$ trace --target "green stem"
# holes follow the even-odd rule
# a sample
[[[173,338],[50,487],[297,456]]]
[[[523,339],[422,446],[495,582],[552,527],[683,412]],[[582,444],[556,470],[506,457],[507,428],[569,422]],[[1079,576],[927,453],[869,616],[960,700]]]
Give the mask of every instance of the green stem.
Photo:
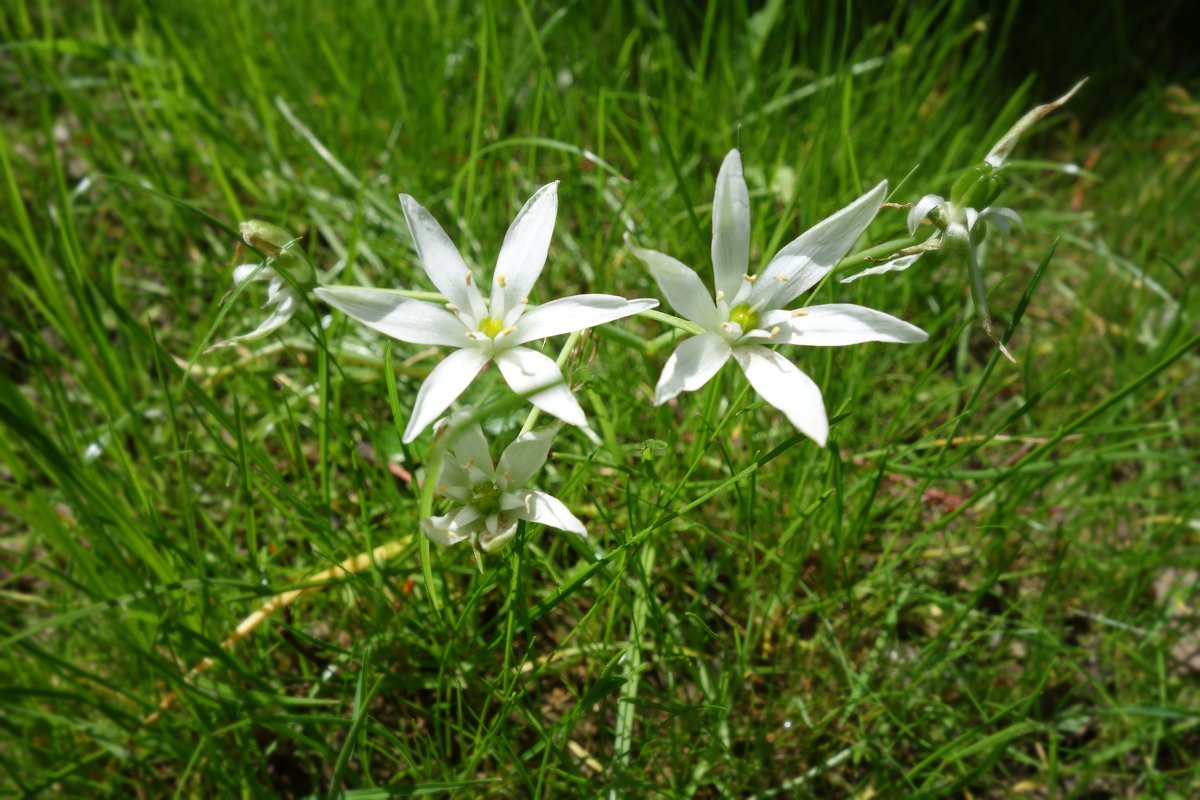
[[[516,616],[514,608],[515,599],[518,591],[526,525],[525,520],[519,520],[515,544],[511,552],[511,574],[509,594],[507,600],[507,614],[505,636],[503,672],[507,673],[511,665],[512,646],[515,630]]]
[[[928,236],[910,236],[888,241],[845,256],[834,266],[833,273],[860,265],[864,262],[876,259],[883,259],[901,250],[920,244],[926,240]]]
[[[434,441],[426,455],[425,466],[425,478],[420,490],[418,520],[425,520],[433,516],[433,505],[436,486],[440,476],[445,447],[444,441],[435,435]],[[420,543],[420,559],[426,589],[436,613],[441,614],[441,603],[433,581],[430,541],[427,536],[422,535]]]
[[[655,310],[641,311],[638,316],[642,316],[646,318],[661,322],[692,334],[696,335],[704,333],[705,329],[699,325],[683,318]]]

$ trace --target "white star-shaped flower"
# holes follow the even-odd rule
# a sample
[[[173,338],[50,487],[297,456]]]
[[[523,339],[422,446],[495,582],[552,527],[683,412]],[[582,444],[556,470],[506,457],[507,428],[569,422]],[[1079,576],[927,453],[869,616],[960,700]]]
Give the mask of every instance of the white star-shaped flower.
[[[820,389],[805,373],[767,346],[778,344],[839,346],[871,341],[914,343],[928,339],[923,330],[887,314],[857,305],[827,304],[792,310],[785,307],[820,281],[845,254],[872,221],[886,195],[886,181],[786,245],[758,276],[748,274],[750,223],[748,190],[743,176],[740,155],[736,149],[727,154],[718,175],[713,208],[712,255],[716,294],[712,298],[697,273],[677,260],[660,252],[629,246],[645,261],[670,306],[706,331],[682,342],[666,362],[656,389],[655,402],[660,405],[684,391],[694,391],[705,385],[732,356],[756,391],[769,403],[783,412],[795,427],[824,447],[829,429]]]
[[[521,488],[545,464],[554,432],[553,428],[522,434],[503,451],[497,464],[493,465],[487,441],[479,424],[473,422],[463,427],[450,443],[440,475],[430,478],[437,481],[437,494],[452,501],[455,507],[447,514],[421,521],[422,531],[435,543],[447,546],[469,539],[474,547],[490,554],[503,547],[514,536],[518,520],[524,520],[586,536],[586,529],[560,500],[542,491]]]
[[[283,229],[257,219],[240,223],[240,232],[244,241],[267,255],[267,264],[251,263],[239,265],[233,270],[233,282],[235,289],[248,281],[268,281],[268,296],[264,308],[273,306],[271,313],[257,328],[249,332],[212,345],[208,351],[262,339],[284,325],[300,307],[302,300],[301,292],[297,287],[310,287],[316,283],[316,272],[299,244],[299,240]],[[288,281],[281,273],[286,273],[292,280]]]
[[[358,287],[321,287],[316,296],[374,330],[408,343],[458,348],[435,367],[419,390],[403,440],[409,443],[459,397],[486,363],[494,360],[507,384],[518,394],[529,394],[531,404],[570,424],[586,427],[586,418],[553,359],[524,345],[536,340],[593,327],[656,307],[656,299],[631,300],[608,294],[587,294],[561,298],[536,306],[529,306],[529,295],[544,266],[557,213],[557,182],[542,186],[517,214],[505,237],[494,272],[490,300],[485,301],[467,264],[433,216],[409,195],[399,197],[424,270],[447,301],[446,306],[404,297],[386,290]]]

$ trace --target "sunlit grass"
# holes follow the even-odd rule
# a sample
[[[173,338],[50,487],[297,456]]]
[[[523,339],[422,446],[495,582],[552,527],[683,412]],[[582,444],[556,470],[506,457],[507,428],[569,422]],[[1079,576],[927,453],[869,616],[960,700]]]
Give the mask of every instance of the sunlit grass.
[[[833,426],[827,450],[800,436],[728,366],[710,387],[655,409],[652,391],[673,340],[653,319],[616,323],[627,335],[584,335],[567,370],[603,444],[565,428],[540,480],[589,526],[587,541],[534,527],[479,571],[468,550],[432,550],[428,581],[420,561],[416,488],[425,449],[400,444],[412,398],[438,352],[384,341],[335,313],[326,324],[306,308],[267,343],[203,355],[205,347],[260,322],[253,289],[224,305],[241,220],[260,217],[299,233],[315,264],[347,283],[428,290],[395,194],[413,194],[441,219],[466,257],[489,274],[509,220],[538,184],[560,179],[560,218],[537,300],[589,290],[658,297],[654,283],[621,243],[625,231],[707,273],[713,179],[726,151],[741,147],[752,201],[752,265],[885,177],[899,203],[942,192],[1027,108],[1068,88],[1013,82],[999,68],[1013,18],[981,18],[964,2],[866,20],[771,3],[754,15],[740,2],[680,14],[656,5],[415,4],[356,0],[341,4],[136,4],[65,11],[24,1],[0,13],[5,114],[0,125],[4,273],[0,420],[3,786],[19,796],[374,796],[452,790],[463,796],[953,796],[1189,794],[1196,747],[1197,375],[1194,210],[1200,200],[1195,101],[1183,88],[1156,88],[1091,120],[1066,109],[1024,138],[1003,201],[1023,214],[1028,232],[988,243],[985,266],[998,328],[1014,324],[1011,366],[975,324],[963,261],[934,253],[905,273],[819,288],[815,302],[858,302],[920,324],[929,343],[789,352],[822,387]],[[346,560],[392,542],[388,555],[300,599],[227,651],[219,645],[261,603]],[[497,404],[491,432],[511,438],[528,408],[488,380],[469,399]],[[904,211],[883,210],[866,245],[904,235]]]

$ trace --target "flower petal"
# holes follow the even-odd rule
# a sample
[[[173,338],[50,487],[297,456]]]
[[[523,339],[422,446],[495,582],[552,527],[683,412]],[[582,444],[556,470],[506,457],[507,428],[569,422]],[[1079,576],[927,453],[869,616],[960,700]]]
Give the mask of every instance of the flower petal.
[[[780,324],[782,330],[777,342],[798,345],[821,346],[842,346],[868,342],[916,343],[926,341],[929,335],[914,325],[882,312],[854,304],[828,304],[802,308],[803,313],[789,318]],[[771,326],[771,321],[764,319],[764,327]],[[775,312],[789,315],[794,312]]]
[[[470,483],[469,477],[463,467],[453,459],[443,459],[441,474],[438,477],[438,490],[441,495],[453,498],[464,502],[469,495]]]
[[[565,383],[561,372],[553,360],[529,348],[518,346],[496,354],[496,361],[505,380],[514,391],[527,397],[534,406],[572,425],[586,426],[586,418],[583,411]]]
[[[248,280],[252,279],[256,281],[279,277],[276,272],[272,267],[266,266],[260,263],[249,263],[240,265],[234,268],[232,275],[232,281],[235,287],[239,286]]]
[[[796,428],[824,447],[828,437],[828,422],[820,390],[814,382],[794,365],[777,353],[761,346],[737,347],[733,355],[753,387],[765,401],[782,411]]]
[[[677,347],[665,364],[655,391],[655,405],[661,405],[684,391],[694,391],[702,387],[720,370],[731,354],[730,346],[722,336],[713,332],[708,332],[686,339]]]
[[[320,299],[370,328],[395,339],[416,344],[462,347],[468,343],[466,326],[458,317],[435,304],[404,297],[389,291],[364,287],[318,287],[314,293]]]
[[[293,289],[289,287],[279,291],[268,303],[276,305],[270,315],[256,328],[248,333],[237,336],[210,346],[206,352],[221,348],[258,340],[266,337],[286,323],[295,313],[299,306],[299,294]]]
[[[1008,236],[1010,232],[1010,227],[1014,226],[1020,230],[1024,230],[1024,225],[1020,216],[1012,209],[1005,207],[988,207],[979,212],[979,218],[996,227],[1003,236]]]
[[[522,496],[512,492],[503,492],[498,501],[500,511],[512,511],[516,509],[524,507],[524,501]]]
[[[1073,95],[1084,85],[1086,78],[1074,86],[1063,96],[1051,102],[1037,106],[1028,112],[1011,127],[989,152],[985,157],[984,161],[994,167],[998,168],[1002,166],[1017,143],[1021,135],[1031,126],[1070,100]]]
[[[405,443],[411,442],[427,427],[438,418],[453,401],[466,389],[490,358],[478,349],[469,348],[454,351],[435,367],[426,379],[418,392],[410,419],[402,438]]]
[[[864,277],[894,271],[903,271],[911,266],[925,253],[921,252],[900,257],[872,267],[840,280],[843,284],[852,282]]]
[[[697,273],[674,258],[660,252],[637,247],[627,234],[626,243],[634,254],[646,264],[668,303],[676,311],[692,321],[707,329],[715,329],[722,320],[715,304]]]
[[[769,310],[783,307],[816,284],[842,259],[875,217],[887,193],[886,179],[844,208],[814,226],[783,248],[772,260],[753,286],[750,297],[750,304],[760,310]]]
[[[499,460],[497,473],[508,478],[510,488],[520,487],[542,468],[547,459],[550,446],[556,431],[554,426],[537,431],[523,434],[505,449]]]
[[[907,218],[907,225],[910,235],[914,234],[919,226],[927,217],[931,211],[940,206],[945,205],[945,201],[942,197],[935,194],[928,194],[921,198],[913,207],[910,211]]]
[[[544,266],[556,219],[558,203],[556,181],[539,188],[518,213],[507,232],[494,271],[489,314],[496,319],[504,319],[507,310],[527,302],[532,288]]]
[[[452,527],[461,533],[466,534],[482,516],[481,512],[473,506],[463,506],[453,513]]]
[[[488,517],[487,526],[489,533],[481,537],[479,541],[481,549],[486,553],[493,553],[501,549],[514,537],[517,526],[515,520],[507,524],[502,528],[498,528],[499,518],[496,514]],[[512,517],[505,516],[506,521]]]
[[[453,514],[443,516],[435,516],[421,521],[421,531],[434,543],[444,546],[449,546],[464,541],[467,537],[453,527]]]
[[[487,472],[493,471],[493,464],[490,454],[487,440],[478,422],[473,422],[464,426],[456,433],[452,446],[453,451],[459,465],[466,469],[470,466],[475,466]]]
[[[400,200],[423,268],[438,289],[449,302],[476,320],[486,315],[486,308],[470,270],[450,239],[430,212],[409,195],[400,194]]]
[[[525,508],[517,513],[519,518],[587,537],[587,532],[581,521],[573,515],[561,501],[545,492],[528,489],[525,493]]]
[[[522,344],[531,341],[589,328],[639,313],[657,306],[659,301],[651,299],[628,300],[614,295],[600,294],[587,294],[561,298],[530,309],[518,320],[512,344]]]
[[[750,229],[750,215],[748,190],[743,174],[742,163],[739,151],[733,148],[725,157],[717,177],[713,206],[713,227],[712,256],[716,290],[732,300],[737,293],[744,275],[748,273]]]
[[[970,228],[962,222],[952,221],[947,226],[940,238],[946,250],[950,252],[960,252],[970,248]],[[967,209],[968,213],[974,209]]]

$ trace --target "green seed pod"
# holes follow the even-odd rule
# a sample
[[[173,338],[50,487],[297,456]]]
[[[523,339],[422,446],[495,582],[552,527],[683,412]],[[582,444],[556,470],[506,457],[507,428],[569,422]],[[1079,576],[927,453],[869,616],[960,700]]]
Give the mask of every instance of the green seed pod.
[[[757,329],[759,324],[759,314],[755,311],[747,304],[741,304],[731,309],[729,316],[729,321],[738,324],[744,334],[752,330]]]
[[[258,220],[251,220],[240,223],[240,232],[244,241],[249,245],[266,254],[274,262],[270,265],[279,272],[284,272],[302,288],[310,288],[316,285],[316,273],[299,243],[298,239],[286,230],[272,224]]]
[[[980,163],[968,169],[957,179],[952,188],[951,195],[951,203],[959,208],[984,208],[998,195],[1001,188],[1001,180],[997,170],[988,163]]]

